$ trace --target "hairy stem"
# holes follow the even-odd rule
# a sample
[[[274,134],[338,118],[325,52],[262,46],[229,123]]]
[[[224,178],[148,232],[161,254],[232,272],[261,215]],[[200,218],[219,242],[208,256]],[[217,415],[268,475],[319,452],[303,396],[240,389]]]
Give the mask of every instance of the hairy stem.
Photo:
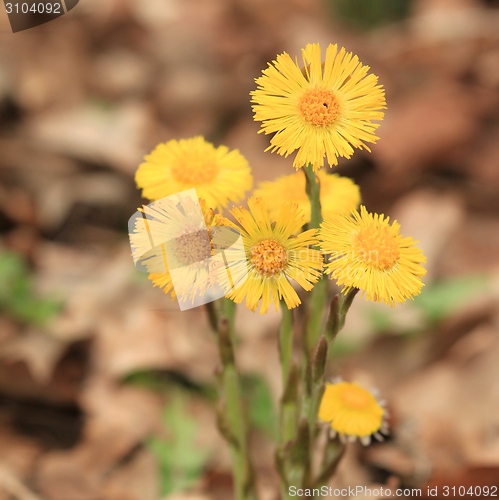
[[[219,430],[228,443],[232,459],[234,478],[235,500],[257,500],[253,469],[249,453],[247,424],[241,394],[240,381],[236,366],[234,352],[234,316],[235,308],[229,303],[227,298],[220,301],[207,304],[208,313],[212,327],[216,325],[215,331],[221,360],[221,367],[218,374],[219,405],[217,418]]]
[[[293,343],[293,330],[292,311],[288,309],[285,303],[281,300],[281,306],[282,316],[279,335],[279,349],[281,368],[283,390],[286,388],[292,363]]]
[[[279,334],[279,349],[282,379],[283,392],[279,404],[279,427],[278,440],[275,457],[278,471],[281,479],[280,483],[281,487],[281,495],[283,499],[288,498],[288,489],[290,485],[290,477],[291,469],[289,459],[289,448],[292,442],[296,438],[297,428],[297,391],[298,381],[297,372],[292,362],[293,346],[293,322],[292,311],[288,309],[284,301],[281,301],[281,306],[282,316]]]
[[[326,277],[322,277],[310,293],[306,307],[304,326],[304,347],[305,353],[302,374],[305,383],[300,408],[301,418],[306,420],[308,426],[309,442],[309,458],[312,454],[318,431],[317,421],[320,404],[324,390],[324,375],[328,356],[337,334],[344,325],[346,314],[358,290],[353,288],[345,295],[334,297],[331,303],[327,323],[324,325],[324,314],[328,300],[328,285]],[[304,168],[306,179],[306,191],[310,202],[311,212],[311,218],[308,228],[319,228],[322,221],[322,216],[320,198],[320,183],[310,164]],[[325,458],[316,480],[313,480],[311,470],[304,479],[304,486],[326,481],[334,472],[343,453],[333,453],[333,445],[328,445]]]
[[[321,400],[324,392],[324,386],[323,377],[328,356],[331,351],[336,337],[345,324],[346,315],[359,289],[354,288],[348,291],[346,295],[335,295],[331,301],[329,310],[329,314],[324,334],[318,343],[314,358],[310,362],[310,369],[311,377],[310,390],[306,393],[310,395],[306,406],[307,412],[307,419],[311,428],[312,435],[315,435],[316,424]],[[317,477],[313,482],[314,485],[321,484],[325,484],[334,473],[338,464],[342,457],[344,449],[341,444],[328,443],[326,447],[323,463]]]
[[[326,277],[322,277],[314,287],[311,292],[306,306],[305,317],[305,332],[304,339],[306,352],[309,354],[315,347],[322,332],[323,324],[323,313],[328,294],[328,286]],[[311,214],[311,219],[307,228],[319,228],[322,221],[322,215],[320,197],[320,182],[313,170],[311,163],[304,168],[306,179],[306,191],[310,202]]]
[[[320,197],[320,184],[319,180],[314,172],[311,164],[309,164],[303,168],[306,178],[306,189],[307,195],[310,201],[311,207],[311,219],[309,225],[310,228],[318,228],[322,221],[322,215]]]

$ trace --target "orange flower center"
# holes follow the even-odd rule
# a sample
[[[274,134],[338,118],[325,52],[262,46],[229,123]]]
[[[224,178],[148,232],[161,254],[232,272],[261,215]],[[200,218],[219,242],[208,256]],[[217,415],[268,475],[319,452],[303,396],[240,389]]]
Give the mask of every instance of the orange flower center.
[[[204,157],[200,155],[196,155],[183,160],[178,159],[178,161],[172,164],[171,169],[172,174],[175,179],[180,182],[192,185],[198,185],[207,183],[213,180],[218,173],[219,169],[214,157]]]
[[[251,261],[259,273],[267,277],[272,277],[284,269],[288,261],[286,250],[280,243],[272,239],[264,239],[251,248]]]
[[[212,256],[209,232],[204,229],[197,229],[180,236],[175,239],[175,252],[177,260],[183,265],[190,265],[204,260]]]
[[[339,104],[333,92],[329,90],[314,88],[306,91],[300,99],[298,107],[301,114],[308,123],[317,127],[324,127],[332,124],[338,116],[339,112]]]
[[[396,239],[391,232],[389,227],[384,228],[378,228],[374,230],[370,228],[362,229],[356,236],[354,240],[354,245],[355,255],[359,257],[364,262],[383,270],[391,268],[398,260],[400,256],[400,250]]]

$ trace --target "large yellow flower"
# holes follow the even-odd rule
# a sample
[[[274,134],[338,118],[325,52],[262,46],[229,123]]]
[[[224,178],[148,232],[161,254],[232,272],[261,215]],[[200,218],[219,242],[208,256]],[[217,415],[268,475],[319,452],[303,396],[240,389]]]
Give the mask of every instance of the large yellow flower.
[[[387,433],[388,427],[385,421],[386,411],[381,404],[372,393],[358,384],[341,381],[333,383],[326,383],[325,390],[321,402],[318,415],[319,419],[330,424],[333,436],[338,434],[342,441],[355,441],[358,437],[363,444],[369,444],[372,434],[381,441],[382,437],[381,433]]]
[[[320,230],[321,247],[324,253],[330,255],[326,265],[326,273],[340,285],[344,285],[343,294],[354,288],[364,291],[368,300],[383,302],[393,306],[419,294],[423,286],[421,278],[427,273],[423,265],[427,261],[421,250],[414,246],[416,242],[410,237],[400,236],[400,225],[395,221],[390,225],[388,216],[368,213],[365,207],[361,205],[360,212],[356,211],[349,216],[339,215],[324,221]]]
[[[252,176],[246,159],[236,150],[229,151],[224,145],[217,148],[199,136],[190,139],[174,140],[158,145],[139,167],[135,177],[138,187],[142,189],[143,196],[151,200],[156,200],[188,189],[195,188],[199,198],[205,199],[208,206],[220,209],[226,207],[230,201],[237,202],[244,198],[244,193],[252,188]]]
[[[328,46],[324,63],[322,62],[320,44],[307,44],[302,50],[303,68],[286,53],[277,56],[276,60],[265,69],[262,76],[256,79],[257,90],[251,92],[255,120],[262,122],[261,132],[273,135],[268,149],[286,157],[298,149],[293,165],[298,168],[310,163],[315,171],[324,166],[324,156],[330,166],[337,165],[339,156],[350,158],[355,148],[366,149],[370,151],[366,143],[375,143],[378,138],[373,134],[380,124],[374,122],[382,119],[384,114],[380,110],[386,108],[383,87],[377,84],[378,77],[368,73],[369,67],[360,63],[358,57],[333,44]]]
[[[306,217],[306,222],[310,221],[311,214],[309,198],[306,193],[306,184],[303,172],[297,172],[290,175],[282,176],[273,181],[261,182],[254,192],[255,196],[261,197],[266,203],[272,217],[276,217],[283,202],[288,201],[296,201]],[[348,214],[357,208],[360,202],[360,189],[351,179],[334,174],[328,174],[324,171],[319,171],[317,175],[320,185],[320,198],[322,213],[325,218],[338,214]]]
[[[278,309],[279,302],[282,298],[290,309],[298,306],[301,302],[289,280],[293,280],[307,291],[311,290],[322,274],[322,254],[309,246],[319,243],[316,237],[317,229],[300,232],[307,219],[295,203],[284,203],[274,222],[271,221],[268,209],[261,198],[249,198],[248,203],[249,210],[243,207],[231,209],[231,213],[238,223],[226,220],[226,224],[239,232],[242,236],[245,252],[243,256],[227,250],[225,255],[232,272],[233,285],[221,287],[232,288],[226,296],[239,304],[246,298],[246,305],[250,310],[255,311],[261,298],[260,314],[266,313],[271,303]]]

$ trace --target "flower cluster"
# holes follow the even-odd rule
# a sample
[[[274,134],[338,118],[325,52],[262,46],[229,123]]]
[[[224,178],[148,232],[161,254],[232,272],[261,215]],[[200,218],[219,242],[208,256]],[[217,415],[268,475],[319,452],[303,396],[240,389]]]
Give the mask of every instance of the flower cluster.
[[[358,290],[369,300],[393,306],[419,294],[423,286],[425,257],[412,238],[401,236],[399,223],[382,214],[370,213],[361,203],[360,189],[351,179],[327,172],[323,165],[336,166],[339,157],[350,158],[356,149],[366,149],[377,140],[376,132],[386,107],[384,89],[357,56],[334,44],[328,45],[323,61],[320,44],[307,44],[302,51],[302,64],[285,53],[277,56],[256,80],[257,89],[251,92],[255,120],[261,122],[260,132],[271,135],[268,149],[285,157],[296,152],[293,165],[297,171],[271,181],[261,182],[243,206],[228,206],[244,200],[253,183],[250,167],[240,152],[211,144],[201,137],[169,141],[156,147],[138,168],[135,179],[144,197],[154,202],[140,209],[143,216],[136,219],[130,235],[133,252],[139,254],[152,282],[174,298],[193,301],[210,290],[222,291],[226,298],[262,314],[282,303],[290,310],[302,303],[298,291],[310,292],[321,279],[328,276],[341,288],[344,295]],[[341,382],[326,385],[318,415],[343,440],[360,439],[364,444],[386,432],[386,411],[373,394],[357,384]],[[202,201],[201,209],[185,194],[192,189]],[[241,242],[239,246],[231,244],[236,239]]]

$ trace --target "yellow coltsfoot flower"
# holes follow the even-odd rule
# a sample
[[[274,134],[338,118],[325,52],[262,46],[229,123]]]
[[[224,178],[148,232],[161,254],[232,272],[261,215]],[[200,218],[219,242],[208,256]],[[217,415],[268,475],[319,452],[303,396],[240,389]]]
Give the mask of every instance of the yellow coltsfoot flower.
[[[283,202],[288,201],[294,201],[298,203],[300,209],[305,214],[306,222],[310,221],[311,213],[310,202],[306,192],[306,181],[302,171],[293,174],[282,176],[273,181],[261,182],[254,192],[254,196],[261,197],[266,203],[272,217],[276,217]],[[323,170],[316,173],[320,184],[320,198],[322,213],[324,218],[339,214],[348,214],[357,208],[361,199],[359,186],[350,179],[336,174],[328,174]]]
[[[331,437],[339,436],[342,442],[360,440],[362,444],[367,445],[371,442],[371,435],[380,440],[384,439],[382,435],[388,433],[388,426],[386,422],[387,412],[384,407],[384,401],[378,401],[373,393],[356,383],[351,383],[340,380],[334,383],[326,383],[325,390],[321,402],[318,415],[319,419],[329,424],[331,428]]]
[[[135,219],[133,230],[130,234],[131,246],[136,259],[148,272],[148,278],[165,293],[184,302],[192,302],[204,294],[208,288],[216,284],[220,262],[212,259],[213,253],[213,232],[220,225],[221,217],[206,205],[205,201],[196,199],[192,191],[161,199],[150,205],[145,205],[139,211],[143,216]],[[174,271],[176,276],[175,283],[171,275]]]
[[[279,301],[283,299],[289,309],[298,306],[301,302],[290,281],[293,280],[307,291],[311,290],[322,274],[322,257],[321,252],[309,247],[317,244],[316,229],[300,232],[307,218],[299,209],[298,204],[290,202],[284,204],[273,222],[266,205],[261,198],[249,198],[248,203],[249,210],[243,207],[231,209],[231,213],[237,221],[235,223],[226,219],[226,224],[240,233],[244,244],[245,254],[241,259],[240,254],[231,253],[230,249],[225,252],[228,265],[232,270],[233,288],[226,296],[238,304],[246,300],[246,307],[255,312],[261,299],[260,313],[266,313],[272,302],[278,310]]]
[[[322,251],[330,256],[326,260],[326,273],[342,287],[345,294],[354,287],[363,291],[368,300],[385,303],[393,306],[419,294],[424,285],[421,278],[427,273],[423,265],[427,261],[421,250],[415,246],[415,241],[410,237],[403,237],[400,233],[400,225],[395,221],[390,225],[388,216],[369,213],[363,205],[349,216],[337,215],[322,222],[319,236]]]
[[[216,148],[200,136],[188,139],[174,140],[158,145],[138,168],[135,178],[138,187],[142,189],[142,195],[153,201],[190,189],[195,188],[199,198],[206,200],[207,205],[216,209],[221,209],[227,206],[230,201],[237,202],[243,199],[245,192],[252,188],[252,177],[247,160],[236,150],[229,151],[227,147],[223,146]]]
[[[370,150],[366,143],[375,143],[378,139],[374,133],[380,124],[374,122],[382,120],[386,106],[383,87],[377,84],[378,77],[368,73],[369,67],[362,64],[356,56],[333,44],[328,45],[324,62],[322,61],[320,44],[308,44],[302,51],[303,67],[285,52],[276,58],[256,81],[258,88],[251,92],[255,120],[263,122],[260,131],[266,134],[274,134],[267,149],[286,157],[297,150],[293,165],[297,169],[311,163],[315,172],[323,166],[325,157],[330,166],[338,164],[338,157],[350,158],[356,148]]]

